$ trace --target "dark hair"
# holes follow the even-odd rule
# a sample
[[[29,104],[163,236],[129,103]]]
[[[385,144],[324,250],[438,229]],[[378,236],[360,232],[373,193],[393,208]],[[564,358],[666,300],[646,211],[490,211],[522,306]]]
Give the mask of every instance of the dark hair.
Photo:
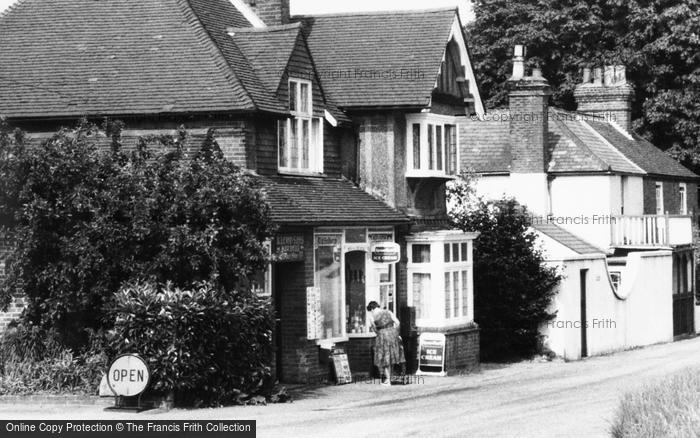
[[[375,301],[371,301],[367,306],[367,311],[371,311],[376,308],[378,308],[381,306]]]

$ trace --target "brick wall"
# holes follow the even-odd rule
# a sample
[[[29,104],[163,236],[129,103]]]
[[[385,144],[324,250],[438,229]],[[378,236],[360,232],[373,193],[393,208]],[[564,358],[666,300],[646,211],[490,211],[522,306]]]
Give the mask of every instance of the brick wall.
[[[675,180],[662,179],[644,178],[643,183],[643,190],[644,214],[656,214],[656,200],[655,187],[657,182],[662,182],[663,186],[663,191],[664,213],[668,212],[671,215],[675,215],[680,214],[680,197],[679,190],[680,182]],[[692,214],[698,211],[697,184],[693,182],[686,182],[686,193],[688,214]]]
[[[253,10],[256,14],[266,25],[271,26],[289,23],[290,17],[290,4],[289,0],[244,0]]]
[[[373,353],[374,338],[352,338],[347,342],[338,344],[337,346],[344,349],[347,354],[351,371],[354,376],[360,375],[365,376],[373,376],[377,373],[374,366]]]
[[[445,371],[449,374],[454,374],[460,372],[470,371],[478,368],[480,361],[480,352],[479,341],[480,343],[479,329],[470,327],[461,327],[452,329],[430,328],[420,328],[418,332],[444,333],[446,338],[445,357]],[[420,351],[416,348],[414,357],[417,364]]]
[[[18,318],[21,314],[26,306],[24,299],[20,297],[17,297],[12,299],[7,312],[0,312],[0,334],[4,332],[12,321]]]

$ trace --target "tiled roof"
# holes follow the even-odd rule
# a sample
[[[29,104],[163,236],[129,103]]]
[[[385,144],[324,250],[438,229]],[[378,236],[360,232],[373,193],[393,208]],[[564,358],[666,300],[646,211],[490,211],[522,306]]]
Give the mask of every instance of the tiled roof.
[[[284,107],[271,96],[243,64],[238,64],[239,59],[212,40],[223,25],[248,26],[247,20],[226,0],[121,0],[99,1],[69,0],[23,0],[0,18],[0,113],[16,117],[49,117],[108,114],[113,115],[190,112],[203,111],[285,111]]]
[[[624,135],[614,126],[603,120],[591,120],[578,114],[550,107],[548,127],[548,149],[550,156],[548,171],[554,173],[581,172],[613,172],[635,174],[647,174],[687,178],[699,178],[695,174],[647,141],[634,134],[631,139]],[[462,167],[472,170],[477,173],[509,173],[511,163],[508,113],[507,109],[490,110],[486,121],[468,120],[460,124],[460,150]]]
[[[566,230],[552,223],[548,223],[536,222],[531,226],[535,229],[574,251],[579,254],[595,254],[604,253],[604,251],[578,237]]]
[[[403,223],[408,222],[408,217],[360,189],[347,180],[343,179],[293,177],[281,176],[260,176],[261,182],[271,208],[273,221],[280,224],[308,224]]]
[[[633,163],[618,150],[595,133],[580,114],[551,109],[549,116],[549,140],[551,146],[553,137],[559,136],[561,140],[557,142],[552,150],[552,157],[549,168],[550,172],[590,171],[594,170],[641,174],[645,172]]]
[[[452,8],[439,10],[340,14],[299,17],[304,22],[307,39],[325,91],[337,105],[344,109],[351,107],[402,106],[424,107],[428,105],[457,11]]]
[[[471,170],[477,173],[506,173],[510,171],[511,157],[509,143],[509,125],[507,117],[508,112],[501,110],[491,110],[488,119],[482,121],[478,120],[468,120],[459,123],[460,159],[462,169]]]
[[[240,49],[249,62],[257,76],[261,79],[267,88],[273,92],[277,91],[282,77],[300,33],[300,25],[296,24],[264,28],[230,29],[233,34],[233,40]]]
[[[689,178],[699,178],[697,175],[679,163],[654,145],[635,134],[631,135],[631,139],[627,137],[609,123],[593,121],[588,123],[608,141],[633,162],[649,174],[667,176]]]

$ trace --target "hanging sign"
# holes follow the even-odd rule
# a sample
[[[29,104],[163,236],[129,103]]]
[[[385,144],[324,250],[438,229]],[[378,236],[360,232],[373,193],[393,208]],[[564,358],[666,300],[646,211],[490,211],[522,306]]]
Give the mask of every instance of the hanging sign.
[[[446,339],[444,334],[438,333],[422,333],[419,338],[419,364],[417,374],[426,375],[430,375],[445,376],[445,347]]]
[[[111,365],[107,377],[107,383],[114,394],[118,396],[131,397],[141,394],[148,386],[150,379],[150,371],[145,361],[139,356],[135,354],[126,354],[118,357]]]
[[[371,260],[376,263],[391,264],[396,263],[400,260],[400,246],[394,242],[379,242],[373,244],[371,248]]]

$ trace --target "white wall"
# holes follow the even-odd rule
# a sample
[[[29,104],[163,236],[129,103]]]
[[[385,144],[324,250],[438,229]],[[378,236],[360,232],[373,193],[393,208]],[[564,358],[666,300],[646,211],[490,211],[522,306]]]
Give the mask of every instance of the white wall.
[[[492,199],[496,200],[500,199],[504,196],[512,196],[510,189],[511,182],[510,180],[510,176],[506,175],[500,176],[495,176],[481,175],[475,182],[476,193],[481,196],[487,199]]]
[[[587,319],[588,355],[596,355],[641,346],[664,342],[672,342],[673,336],[671,277],[671,253],[667,251],[629,253],[623,274],[620,298],[616,296],[609,282],[606,261],[604,256],[576,257],[552,263],[559,266],[565,278],[560,284],[552,309],[558,312],[556,319],[542,327],[542,333],[546,336],[545,344],[558,355],[567,359],[579,359],[581,355],[581,329],[573,325],[580,321],[580,269],[587,269]]]

